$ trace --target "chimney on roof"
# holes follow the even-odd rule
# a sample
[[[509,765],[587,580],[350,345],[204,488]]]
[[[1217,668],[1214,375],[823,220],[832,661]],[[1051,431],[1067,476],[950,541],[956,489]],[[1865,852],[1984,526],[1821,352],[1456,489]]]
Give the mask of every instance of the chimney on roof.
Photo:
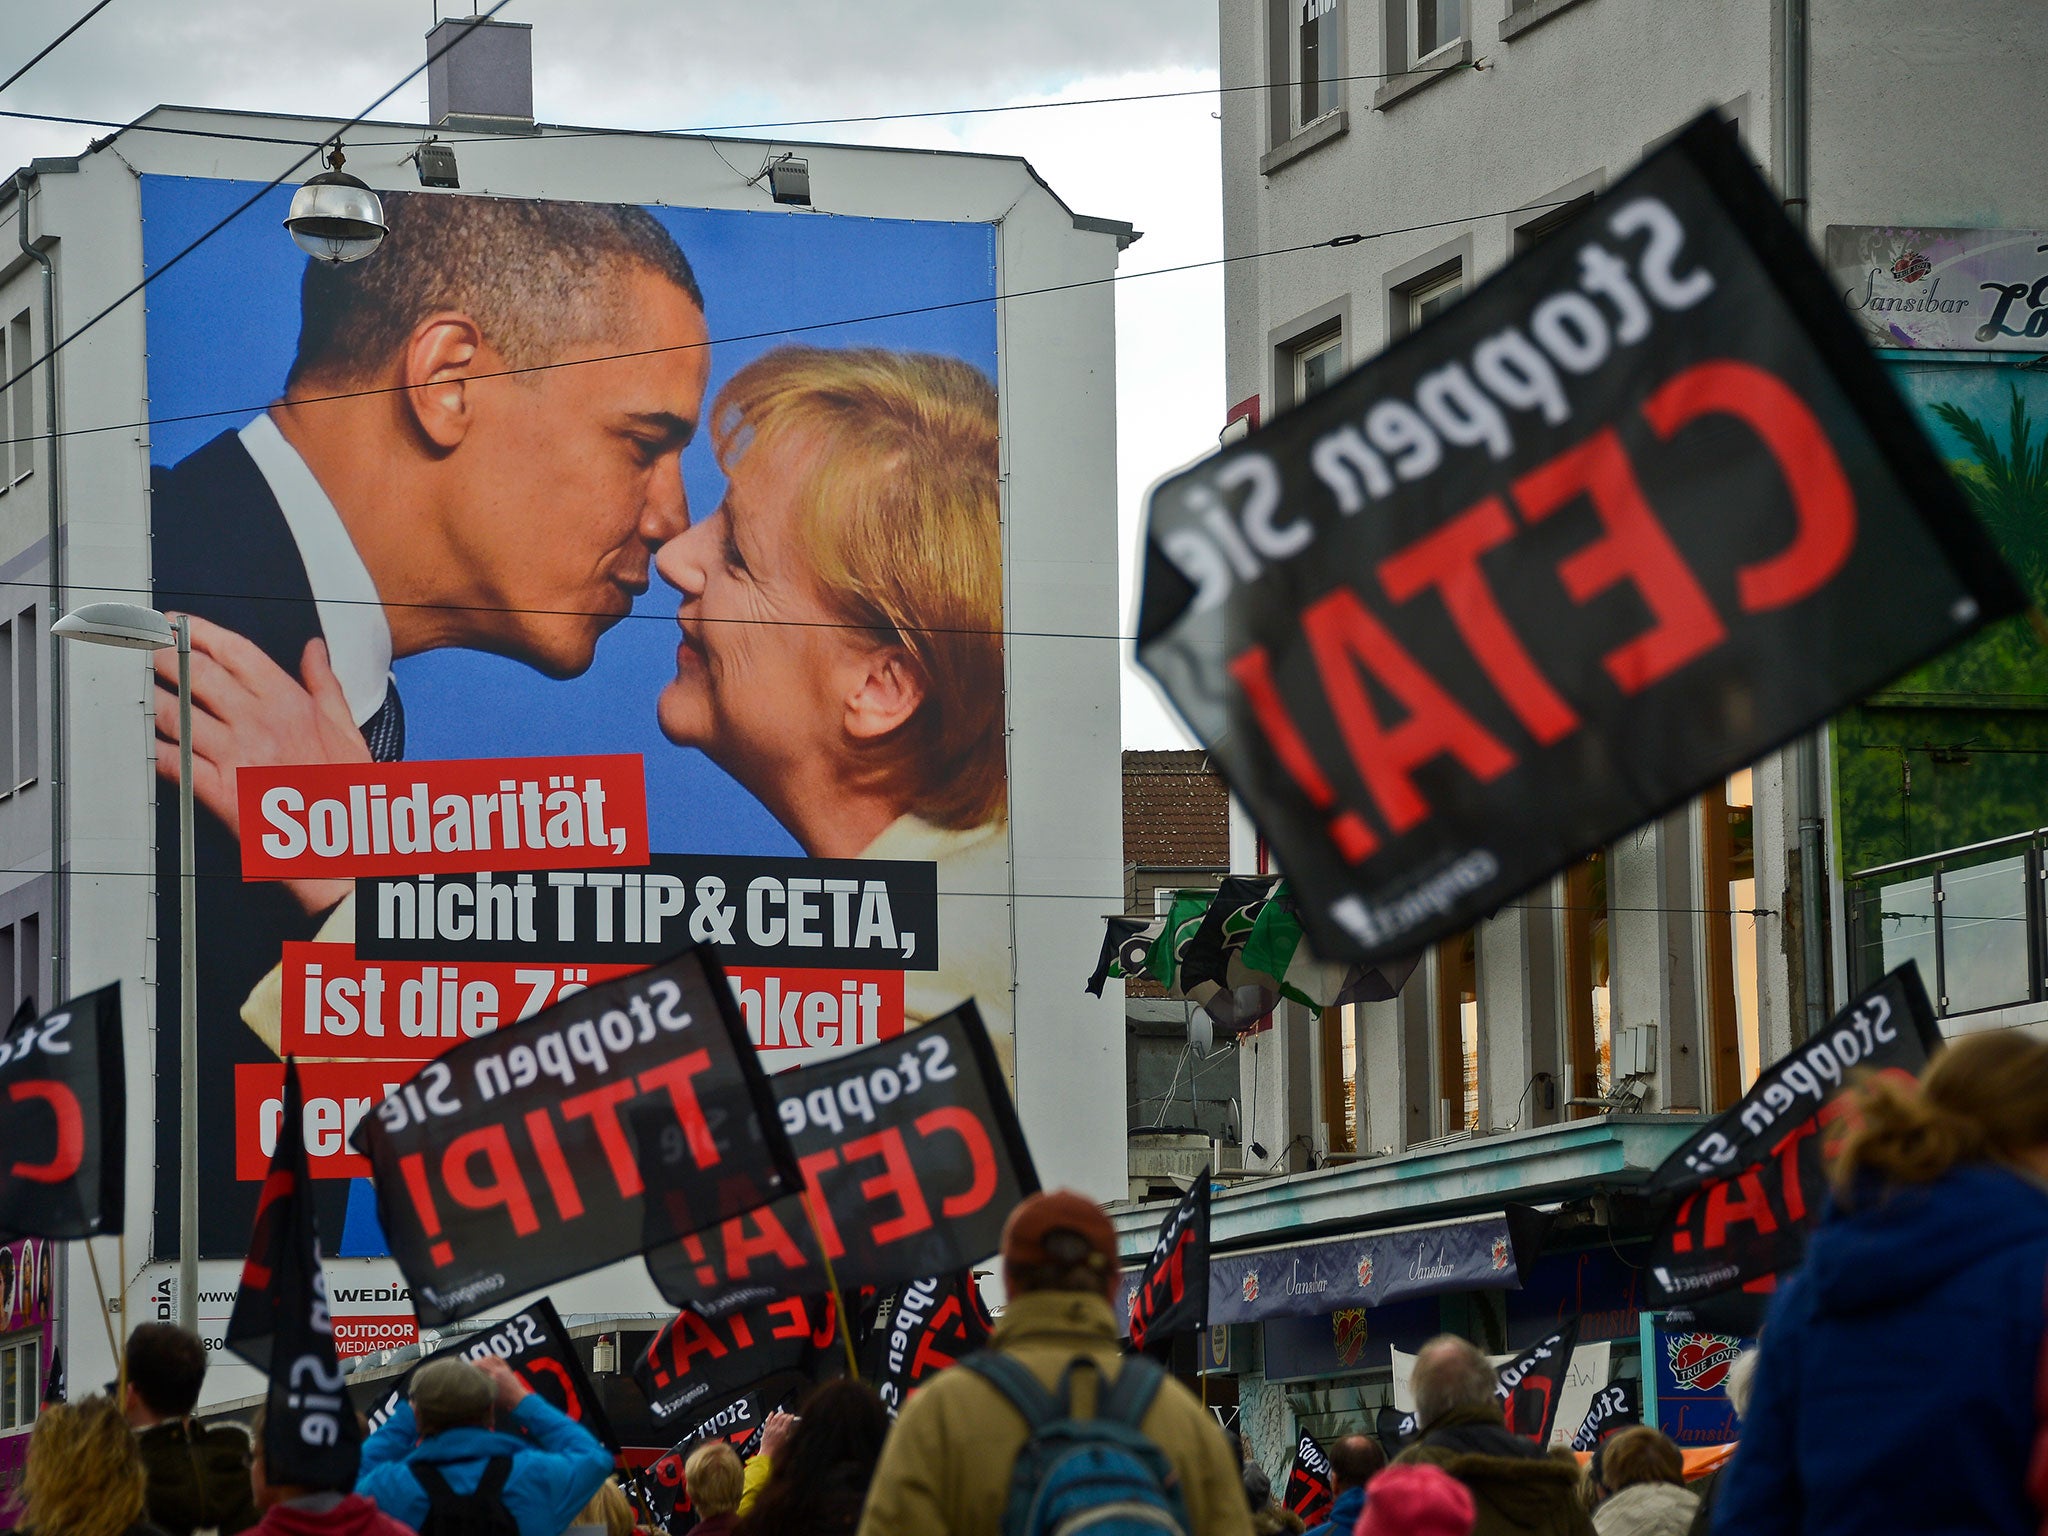
[[[531,25],[472,17],[440,20],[427,35],[430,125],[473,132],[534,133]]]

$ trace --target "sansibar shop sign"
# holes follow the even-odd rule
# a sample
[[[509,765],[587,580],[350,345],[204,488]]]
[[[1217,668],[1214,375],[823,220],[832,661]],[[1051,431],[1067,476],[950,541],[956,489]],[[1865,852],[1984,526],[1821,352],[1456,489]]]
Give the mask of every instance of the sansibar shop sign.
[[[1833,226],[1825,234],[1826,262],[1838,294],[1873,346],[1893,348],[2048,352],[2048,230]]]
[[[2022,596],[1842,309],[1830,282],[1724,124],[1704,117],[1548,240],[1405,341],[1251,437],[1164,482],[1152,492],[1137,653],[1223,768],[1286,867],[1319,955],[1375,963],[1464,928],[1585,851],[1605,845],[2019,603]]]

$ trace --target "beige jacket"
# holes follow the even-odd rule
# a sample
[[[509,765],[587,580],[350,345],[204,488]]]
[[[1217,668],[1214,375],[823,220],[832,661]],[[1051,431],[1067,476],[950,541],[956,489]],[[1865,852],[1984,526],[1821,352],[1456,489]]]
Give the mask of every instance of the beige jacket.
[[[1026,1440],[1025,1423],[995,1388],[974,1373],[956,1368],[943,1371],[909,1401],[888,1437],[870,1491],[858,1536],[999,1536],[1015,1461]],[[1215,1420],[1184,1386],[1167,1380],[1141,1425],[1178,1474],[1194,1536],[1252,1536],[1240,1468]],[[993,1336],[992,1349],[1019,1358],[1050,1391],[1071,1359],[1084,1355],[1100,1362],[1112,1378],[1122,1358],[1109,1302],[1101,1296],[1062,1292],[1015,1295]],[[1073,1407],[1078,1418],[1093,1411],[1095,1376],[1076,1372]]]

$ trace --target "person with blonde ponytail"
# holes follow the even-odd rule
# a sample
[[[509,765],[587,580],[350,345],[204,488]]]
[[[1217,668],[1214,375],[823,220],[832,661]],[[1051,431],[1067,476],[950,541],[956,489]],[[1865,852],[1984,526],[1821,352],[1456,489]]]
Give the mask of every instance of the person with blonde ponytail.
[[[2042,1518],[2027,1494],[2028,1461],[2037,1433],[2035,1398],[2048,1304],[2048,1046],[2020,1029],[1963,1036],[1937,1055],[1918,1084],[1887,1075],[1860,1084],[1831,1171],[1833,1195],[1799,1272],[1783,1287],[1768,1316],[1741,1441],[1715,1508],[1713,1531],[1731,1536],[1783,1536],[1882,1531],[2036,1536]]]
[[[56,1404],[44,1407],[33,1428],[22,1486],[23,1516],[21,1529],[35,1536],[164,1536],[145,1516],[145,1473],[138,1445],[119,1407],[110,1398],[95,1395],[72,1405]]]

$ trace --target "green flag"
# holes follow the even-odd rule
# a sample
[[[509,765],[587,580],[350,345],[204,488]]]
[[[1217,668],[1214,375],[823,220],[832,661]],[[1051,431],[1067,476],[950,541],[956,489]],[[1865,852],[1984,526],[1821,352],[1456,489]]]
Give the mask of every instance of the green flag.
[[[1259,910],[1240,957],[1246,970],[1273,978],[1282,997],[1316,1009],[1363,1001],[1385,1001],[1396,995],[1417,964],[1419,955],[1375,966],[1352,966],[1322,961],[1314,955],[1307,942],[1296,899],[1284,878]]]
[[[1181,891],[1176,893],[1161,929],[1149,948],[1145,969],[1168,993],[1181,996],[1180,963],[1182,951],[1200,927],[1208,912],[1214,893],[1207,891]]]

